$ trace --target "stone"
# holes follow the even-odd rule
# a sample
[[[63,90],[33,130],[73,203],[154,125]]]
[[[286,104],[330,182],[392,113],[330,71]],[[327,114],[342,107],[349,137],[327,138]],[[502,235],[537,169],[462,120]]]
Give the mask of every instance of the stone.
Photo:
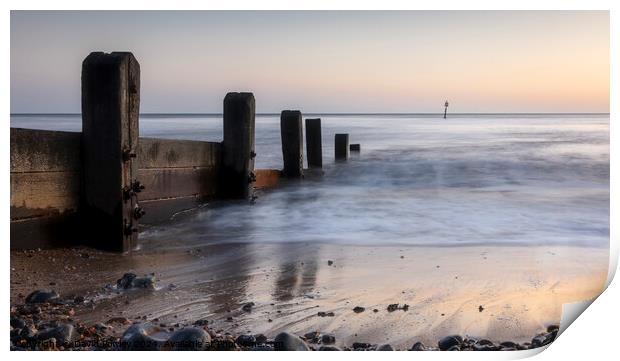
[[[460,351],[460,347],[456,345],[454,346],[453,346],[446,350],[449,351]]]
[[[154,289],[154,282],[152,276],[147,276],[142,278],[138,278],[134,273],[125,273],[117,282],[117,288],[120,289],[143,288],[144,289]]]
[[[275,337],[274,342],[275,349],[278,351],[308,351],[310,350],[308,346],[302,339],[295,335],[286,332],[282,332]]]
[[[42,341],[54,338],[57,345],[66,344],[72,341],[74,337],[74,326],[70,324],[63,324],[56,327],[46,329],[37,333],[35,338],[39,341]]]
[[[10,321],[10,325],[14,328],[18,328],[20,329],[26,326],[26,322],[21,319],[13,317],[11,317]]]
[[[461,336],[457,335],[453,335],[451,336],[447,336],[443,338],[438,342],[438,346],[440,350],[447,350],[454,346],[459,346],[462,342],[463,340]]]
[[[371,347],[371,345],[367,343],[358,342],[354,342],[352,345],[352,347],[354,350],[359,349],[367,349]]]
[[[211,338],[207,332],[201,328],[187,327],[174,332],[166,342],[166,344],[172,351],[198,351],[203,350],[208,347],[211,341]]]
[[[263,343],[267,342],[267,337],[263,334],[258,334],[254,336],[257,343],[260,344],[265,344]]]
[[[519,346],[515,343],[510,341],[508,341],[500,343],[500,346],[504,348],[515,348],[515,349]]]
[[[410,351],[425,351],[426,349],[425,345],[421,342],[417,342],[411,347]]]
[[[317,350],[322,351],[341,351],[341,349],[335,346],[329,345],[325,346],[322,346]]]
[[[334,263],[332,260],[328,260],[328,266],[332,266]]]
[[[365,311],[365,308],[360,306],[357,306],[352,310],[356,313],[360,313]]]
[[[321,338],[321,343],[325,345],[334,344],[336,340],[334,335],[328,334],[323,334]]]
[[[555,331],[555,332],[559,331],[559,326],[557,325],[549,325],[547,328],[547,332],[549,332],[550,333]]]
[[[255,304],[254,302],[251,302],[247,303],[242,306],[242,310],[246,312],[251,312],[252,308],[256,305]]]
[[[41,290],[36,290],[31,293],[26,297],[25,302],[28,303],[44,303],[49,302],[53,300],[57,300],[59,298],[59,294],[53,290],[45,289],[39,289]]]
[[[320,334],[318,331],[314,331],[304,334],[304,337],[307,341],[315,343],[318,341]]]
[[[138,350],[147,351],[158,350],[165,341],[151,336],[161,331],[161,329],[150,323],[138,323],[131,326],[126,330],[121,338],[120,348],[124,350]]]
[[[257,343],[256,338],[252,335],[240,335],[236,338],[235,343],[240,346],[249,347],[255,346]]]
[[[334,312],[328,312],[320,311],[316,314],[320,317],[333,317],[335,316]]]
[[[393,347],[389,344],[382,344],[377,347],[376,351],[395,351]]]

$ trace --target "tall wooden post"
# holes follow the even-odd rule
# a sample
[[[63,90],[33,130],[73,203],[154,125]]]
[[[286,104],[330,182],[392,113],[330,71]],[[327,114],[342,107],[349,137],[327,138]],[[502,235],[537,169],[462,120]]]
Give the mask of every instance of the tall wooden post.
[[[284,177],[294,178],[303,176],[303,140],[302,115],[300,111],[296,110],[285,110],[281,112],[281,137],[284,167],[282,173]]]
[[[253,93],[238,93],[230,92],[224,99],[224,134],[222,152],[223,159],[220,186],[224,197],[238,199],[252,197],[252,184],[256,179],[254,172],[255,144],[255,99]]]
[[[142,215],[137,203],[137,194],[141,189],[140,183],[136,180],[138,169],[136,154],[139,136],[138,126],[140,95],[140,66],[131,52],[115,52],[107,54],[102,52],[93,52],[82,63],[82,139],[83,185],[82,192],[85,238],[89,244],[95,247],[115,251],[127,251],[136,245],[138,218]]]
[[[307,157],[308,167],[311,168],[315,167],[318,168],[322,168],[322,150],[321,127],[321,118],[308,118],[305,120],[306,132],[306,137]]]
[[[347,160],[349,155],[349,134],[335,134],[335,160]]]

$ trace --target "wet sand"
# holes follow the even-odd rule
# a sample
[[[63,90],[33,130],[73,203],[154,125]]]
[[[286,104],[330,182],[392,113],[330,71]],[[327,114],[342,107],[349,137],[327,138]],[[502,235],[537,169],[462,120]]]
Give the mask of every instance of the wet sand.
[[[58,291],[62,297],[84,296],[87,302],[75,308],[74,320],[85,323],[103,322],[113,317],[148,320],[169,324],[188,324],[200,319],[209,319],[211,327],[236,334],[261,333],[272,338],[282,330],[302,335],[313,330],[335,334],[337,346],[349,345],[354,342],[389,343],[397,349],[407,349],[416,341],[434,345],[443,335],[456,334],[485,338],[495,341],[528,341],[548,325],[560,323],[562,304],[591,298],[601,293],[607,274],[609,250],[601,248],[540,246],[394,247],[337,246],[324,244],[246,244],[214,245],[195,248],[169,248],[164,251],[139,251],[123,256],[84,248],[22,252],[11,251],[11,305],[23,304],[25,296],[35,289],[48,288]],[[104,285],[113,285],[127,271],[140,275],[155,273],[157,290],[114,291]],[[387,306],[396,303],[409,305],[408,310],[387,311]],[[241,309],[248,301],[256,304],[249,313]],[[334,312],[334,317],[320,317],[317,312]],[[352,310],[358,305],[366,310],[357,314]]]

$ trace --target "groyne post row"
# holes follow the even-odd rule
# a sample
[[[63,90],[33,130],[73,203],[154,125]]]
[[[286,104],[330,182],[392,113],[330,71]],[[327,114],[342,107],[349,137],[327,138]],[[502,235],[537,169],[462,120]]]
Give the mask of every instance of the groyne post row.
[[[249,198],[256,178],[254,171],[255,100],[252,93],[228,93],[224,99],[223,142],[210,142],[139,137],[140,65],[130,52],[103,53],[94,51],[85,59],[82,66],[82,133],[11,128],[11,181],[11,248],[30,248],[80,244],[113,251],[127,251],[136,245],[139,223],[153,224],[166,219],[176,212],[191,208],[208,199]]]

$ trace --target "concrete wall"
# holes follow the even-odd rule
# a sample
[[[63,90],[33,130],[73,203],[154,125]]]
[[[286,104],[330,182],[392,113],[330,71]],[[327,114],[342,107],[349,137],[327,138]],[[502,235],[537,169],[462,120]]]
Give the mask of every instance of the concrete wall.
[[[11,128],[10,139],[10,178],[11,248],[28,248],[57,246],[80,243],[79,219],[82,185],[81,133]],[[140,138],[137,152],[138,180],[146,187],[138,196],[140,206],[147,212],[139,223],[149,225],[168,219],[176,212],[192,208],[204,201],[218,197],[218,178],[221,162],[221,143],[211,142]]]

